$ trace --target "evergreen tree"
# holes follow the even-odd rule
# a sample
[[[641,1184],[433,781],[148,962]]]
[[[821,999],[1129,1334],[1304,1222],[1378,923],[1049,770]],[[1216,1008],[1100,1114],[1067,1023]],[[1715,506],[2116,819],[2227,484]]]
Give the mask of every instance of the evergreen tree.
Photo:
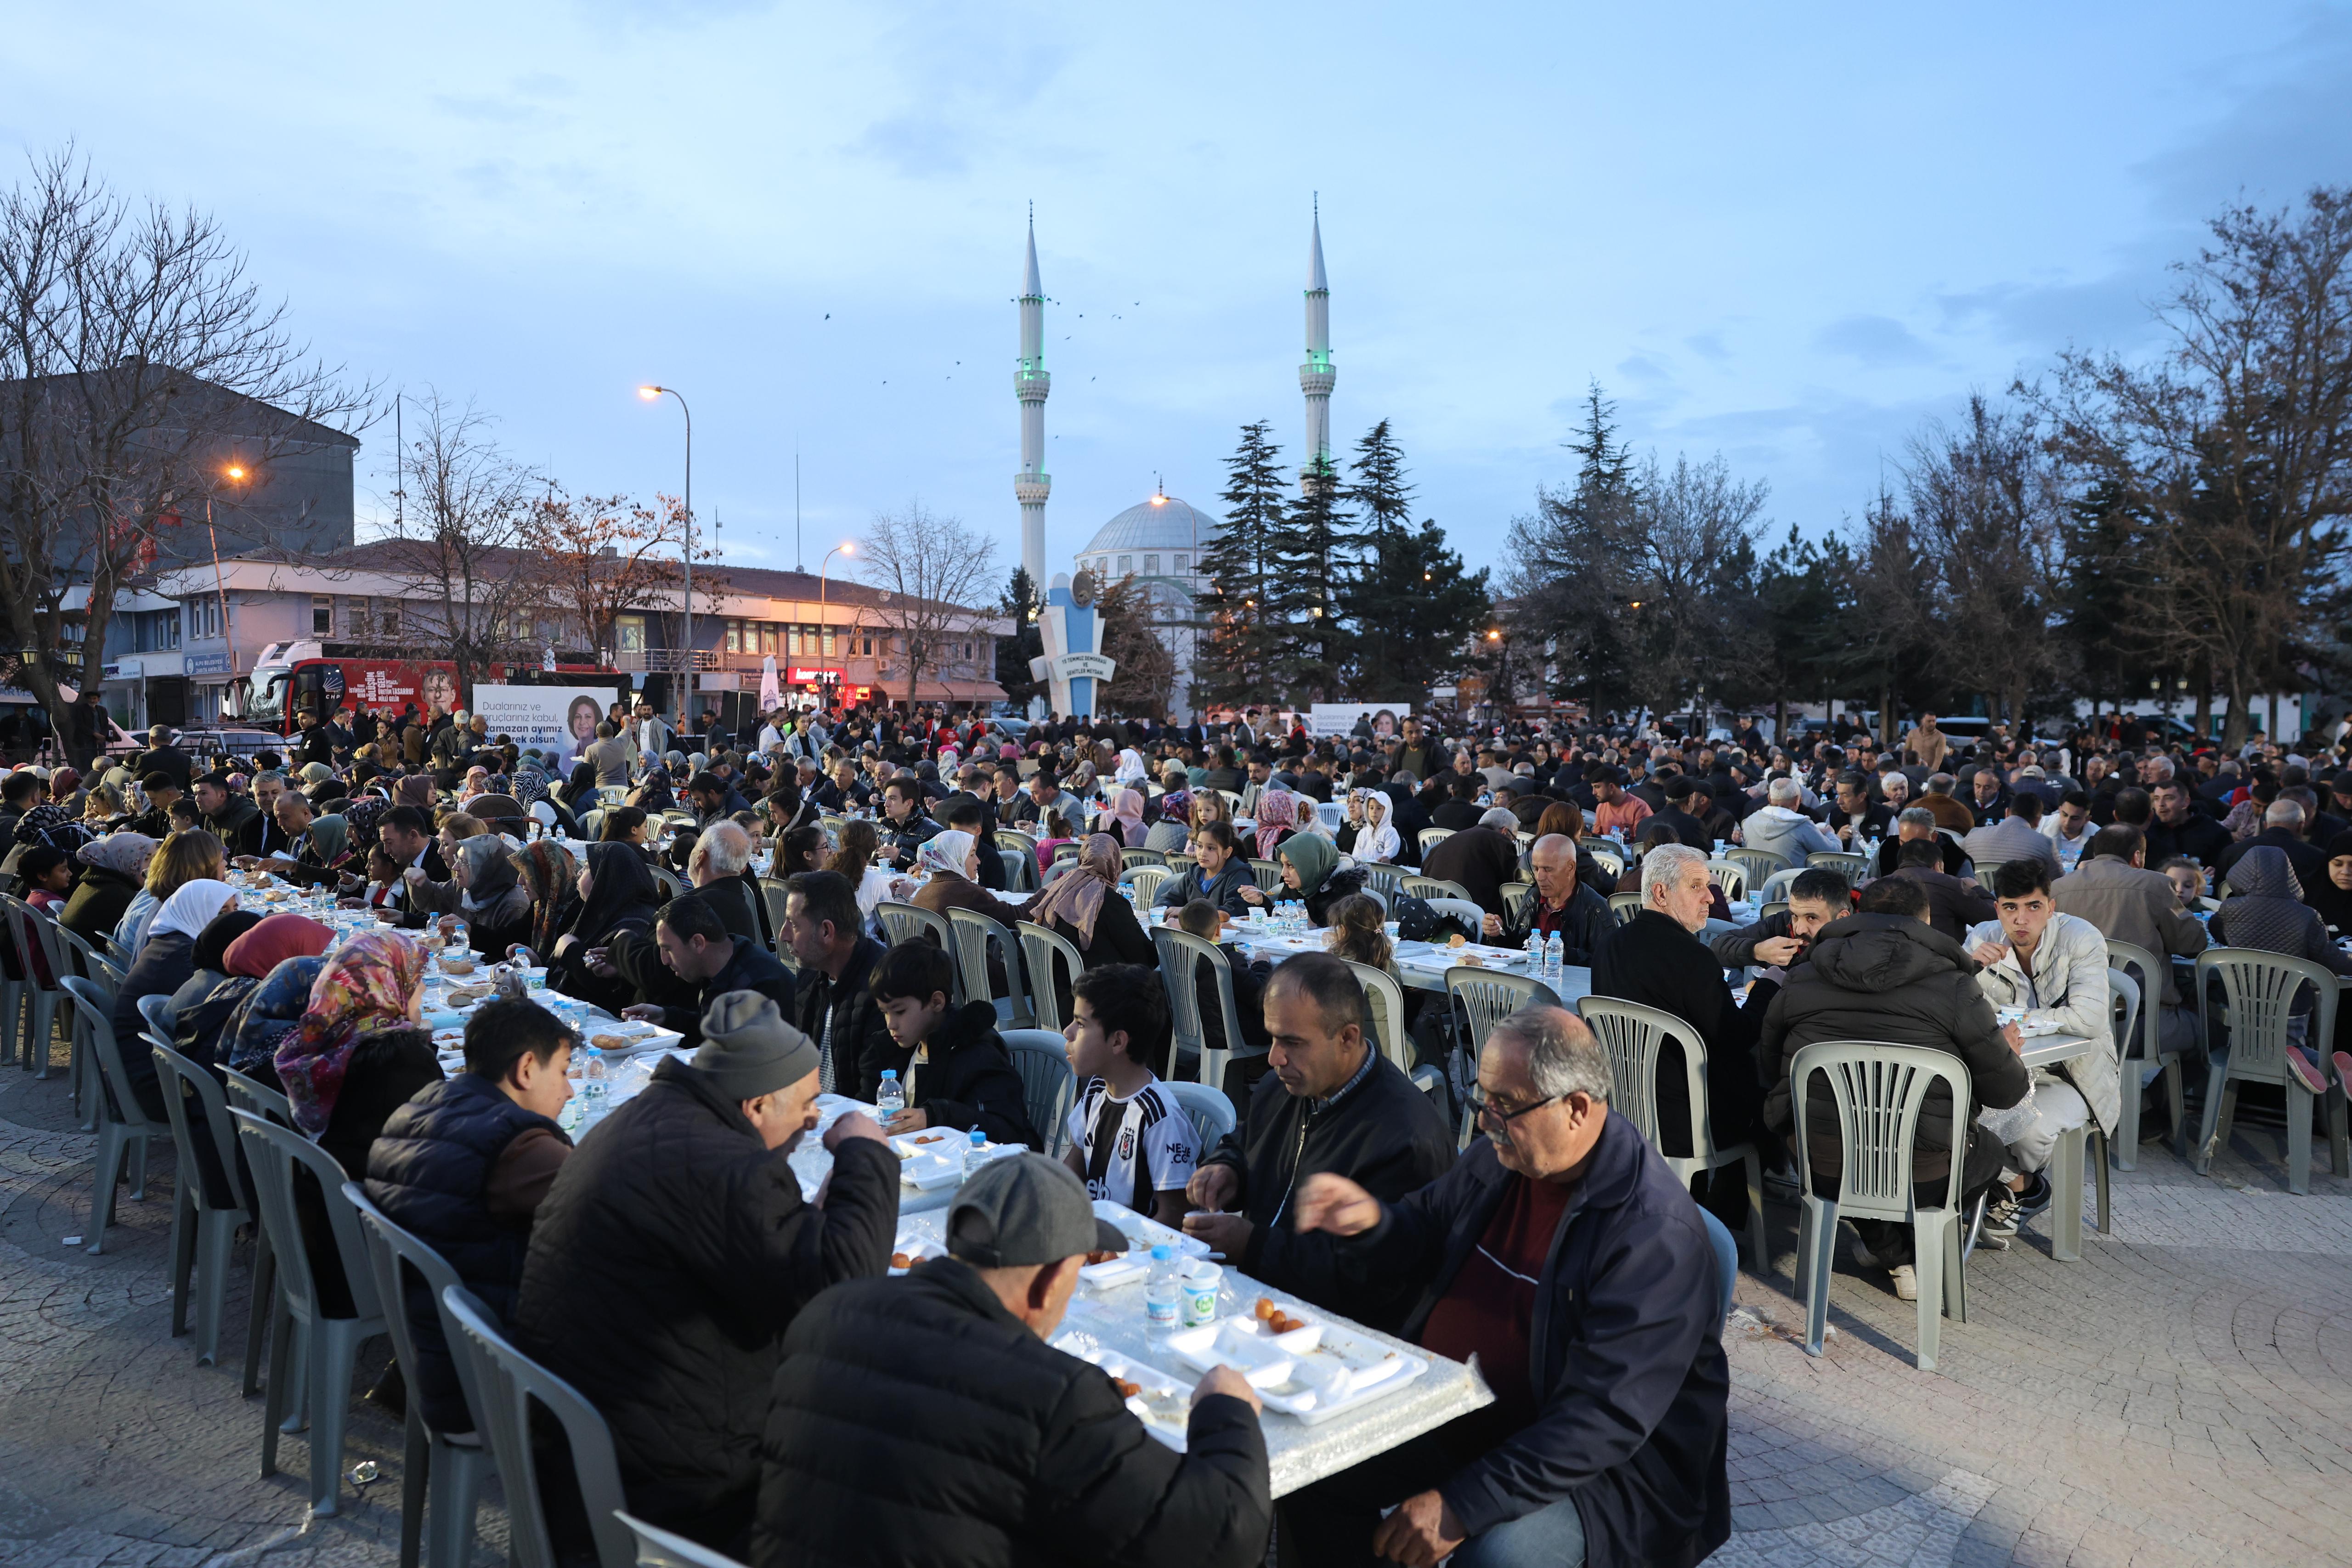
[[[1348,531],[1337,472],[1325,465],[1304,476],[1301,494],[1273,535],[1269,552],[1275,567],[1270,589],[1280,612],[1274,676],[1277,685],[1297,705],[1333,699],[1338,695],[1346,636],[1340,622],[1341,604],[1349,566],[1345,553]]]
[[[1045,685],[1031,675],[1030,660],[1043,654],[1042,631],[1034,614],[1042,605],[1041,595],[1024,567],[1016,564],[1005,589],[999,611],[1013,623],[1013,634],[996,642],[995,679],[1012,702],[1024,706]]]
[[[1424,521],[1415,529],[1410,514],[1414,493],[1389,423],[1382,420],[1359,442],[1343,499],[1353,513],[1352,541],[1362,552],[1344,580],[1340,606],[1347,635],[1348,688],[1358,699],[1426,707],[1429,689],[1459,675],[1469,647],[1494,616],[1486,569],[1470,575],[1436,522]]]
[[[1545,646],[1556,672],[1558,694],[1582,698],[1595,716],[1626,704],[1632,694],[1632,645],[1642,577],[1638,480],[1633,456],[1617,436],[1612,408],[1595,382],[1590,388],[1584,425],[1566,444],[1581,460],[1572,488],[1538,490],[1537,512],[1513,520],[1508,542],[1516,561],[1507,584],[1512,597],[1510,619],[1523,644]]]
[[[1286,521],[1286,486],[1276,466],[1280,449],[1269,440],[1270,423],[1263,420],[1242,427],[1240,443],[1229,463],[1223,529],[1213,544],[1201,553],[1200,571],[1207,584],[1194,604],[1201,629],[1192,695],[1194,708],[1268,701],[1276,696],[1270,683],[1286,631],[1276,588],[1275,543]]]

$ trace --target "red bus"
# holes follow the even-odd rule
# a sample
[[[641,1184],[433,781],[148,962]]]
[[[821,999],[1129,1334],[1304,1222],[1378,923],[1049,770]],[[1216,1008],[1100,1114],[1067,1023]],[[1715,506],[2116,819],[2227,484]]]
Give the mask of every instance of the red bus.
[[[344,706],[389,718],[413,703],[421,717],[435,704],[446,711],[467,705],[471,694],[461,691],[454,661],[406,659],[344,655],[330,644],[300,642],[266,647],[256,665],[245,706],[245,722],[288,737],[299,732],[298,714],[308,710],[326,720]],[[554,680],[567,685],[614,686],[616,698],[625,698],[631,685],[628,675],[595,665],[564,664],[549,672],[541,663],[490,664],[483,675],[489,683],[536,684]]]

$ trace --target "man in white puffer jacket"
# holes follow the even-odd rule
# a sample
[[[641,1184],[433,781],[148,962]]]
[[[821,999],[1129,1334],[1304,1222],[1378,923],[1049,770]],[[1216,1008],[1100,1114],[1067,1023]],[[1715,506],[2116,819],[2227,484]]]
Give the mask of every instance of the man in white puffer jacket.
[[[1963,944],[1980,965],[1978,985],[1995,1006],[2022,1008],[2027,1029],[2051,1025],[2058,1034],[2092,1039],[2091,1051],[2033,1074],[2034,1090],[2012,1110],[1984,1112],[1979,1121],[2009,1146],[2008,1192],[1988,1211],[1984,1234],[1997,1238],[2013,1235],[2019,1221],[2048,1206],[2052,1186],[2043,1172],[2062,1135],[2093,1118],[2111,1137],[2120,1113],[2120,1074],[2114,1046],[2105,938],[2091,921],[2057,911],[2047,866],[2036,858],[2005,862],[1994,878],[1999,919],[1971,927]]]

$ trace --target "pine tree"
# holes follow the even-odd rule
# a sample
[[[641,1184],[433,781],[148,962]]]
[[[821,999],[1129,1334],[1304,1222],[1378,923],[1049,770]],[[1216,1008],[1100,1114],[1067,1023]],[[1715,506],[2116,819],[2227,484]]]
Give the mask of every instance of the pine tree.
[[[1276,466],[1280,449],[1269,440],[1270,423],[1263,420],[1242,427],[1240,443],[1229,462],[1223,527],[1214,542],[1202,553],[1199,565],[1207,584],[1195,604],[1202,632],[1194,671],[1193,707],[1269,702],[1276,695],[1270,685],[1284,629],[1276,585],[1275,543],[1286,521],[1286,486]]]
[[[1513,626],[1523,642],[1546,645],[1559,675],[1559,694],[1582,698],[1596,715],[1629,701],[1640,571],[1637,507],[1639,489],[1633,457],[1617,437],[1612,405],[1595,382],[1589,389],[1586,418],[1578,435],[1563,444],[1581,458],[1577,478],[1569,489],[1538,490],[1537,512],[1513,520],[1508,544],[1516,560],[1508,584]]]
[[[1340,620],[1342,595],[1350,566],[1346,555],[1347,526],[1338,474],[1326,464],[1304,476],[1300,499],[1289,508],[1284,524],[1275,532],[1270,552],[1275,567],[1271,588],[1279,609],[1280,641],[1276,654],[1275,682],[1298,705],[1337,697],[1346,637]]]
[[[1466,573],[1460,555],[1447,546],[1444,529],[1426,519],[1415,530],[1398,529],[1379,546],[1350,582],[1347,602],[1348,619],[1359,628],[1352,686],[1358,700],[1404,704],[1425,710],[1431,687],[1452,682],[1466,665],[1473,645],[1495,617],[1486,569]]]
[[[1000,612],[1013,623],[1013,635],[997,641],[995,679],[1013,704],[1025,705],[1044,686],[1031,675],[1030,660],[1043,654],[1042,632],[1034,614],[1041,607],[1041,597],[1024,567],[1016,564],[1005,588]]]

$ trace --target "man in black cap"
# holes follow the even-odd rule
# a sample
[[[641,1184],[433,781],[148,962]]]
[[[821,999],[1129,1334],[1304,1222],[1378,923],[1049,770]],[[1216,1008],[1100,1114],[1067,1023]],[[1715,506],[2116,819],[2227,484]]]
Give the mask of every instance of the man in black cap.
[[[535,1219],[512,1326],[520,1347],[586,1395],[608,1422],[629,1511],[740,1558],[759,1486],[759,1436],[781,1336],[802,1307],[829,1284],[885,1274],[896,1229],[900,1165],[876,1124],[862,1113],[845,1114],[824,1135],[834,1162],[821,1206],[808,1203],[786,1158],[816,1122],[818,1049],[764,994],[739,990],[713,998],[700,1018],[704,1043],[688,1065],[673,1058],[658,1064],[645,1089],[612,1113],[564,1163]]]
[[[1125,1249],[1124,1237],[1094,1215],[1081,1178],[1049,1157],[1028,1152],[995,1160],[960,1189],[947,1219],[948,1257],[917,1266],[903,1279],[867,1281],[830,1291],[802,1314],[785,1338],[767,1425],[751,1561],[759,1568],[814,1564],[1078,1560],[1129,1568],[1244,1568],[1265,1561],[1272,1509],[1259,1400],[1240,1373],[1221,1365],[1193,1388],[1181,1454],[1151,1438],[1104,1371],[1044,1343],[1061,1322],[1087,1251]]]

